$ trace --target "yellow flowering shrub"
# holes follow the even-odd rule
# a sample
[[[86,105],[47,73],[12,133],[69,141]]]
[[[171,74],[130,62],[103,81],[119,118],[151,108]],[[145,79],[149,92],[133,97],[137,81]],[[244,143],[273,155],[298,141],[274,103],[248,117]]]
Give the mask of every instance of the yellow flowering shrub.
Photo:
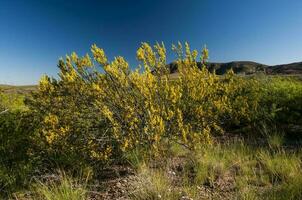
[[[109,139],[105,137],[105,129],[103,121],[99,114],[99,109],[94,105],[99,94],[93,93],[95,90],[93,86],[94,72],[88,70],[92,70],[92,62],[88,55],[84,57],[80,58],[74,53],[69,57],[68,55],[65,60],[60,60],[58,66],[60,70],[58,80],[45,76],[42,77],[37,92],[33,93],[31,97],[26,100],[26,103],[33,114],[41,122],[38,130],[40,138],[36,141],[40,141],[43,148],[49,154],[59,156],[71,158],[77,159],[79,164],[82,161],[91,159],[101,161],[108,159],[111,155],[112,145],[102,141],[108,141]]]
[[[198,58],[198,50],[191,51],[187,42],[183,48],[181,43],[171,48],[178,54],[177,64],[179,73],[178,78],[172,78],[166,63],[166,49],[164,45],[158,43],[152,47],[148,43],[143,43],[137,51],[137,58],[140,63],[139,67],[135,69],[131,68],[125,59],[119,56],[110,61],[106,56],[104,50],[93,45],[91,49],[92,56],[80,57],[74,53],[59,61],[59,79],[52,79],[46,76],[41,79],[38,91],[27,101],[30,108],[40,116],[41,124],[41,135],[49,151],[58,151],[71,152],[82,156],[87,159],[94,159],[105,161],[124,151],[131,149],[139,145],[148,145],[156,151],[160,149],[160,145],[163,140],[174,141],[182,144],[192,149],[202,142],[211,143],[211,136],[216,133],[223,133],[228,126],[239,125],[253,120],[252,114],[257,111],[257,81],[236,76],[232,71],[222,77],[208,71],[205,65],[208,58],[208,51],[205,47]],[[198,68],[198,59],[203,63],[202,70]],[[102,66],[102,72],[97,69]]]

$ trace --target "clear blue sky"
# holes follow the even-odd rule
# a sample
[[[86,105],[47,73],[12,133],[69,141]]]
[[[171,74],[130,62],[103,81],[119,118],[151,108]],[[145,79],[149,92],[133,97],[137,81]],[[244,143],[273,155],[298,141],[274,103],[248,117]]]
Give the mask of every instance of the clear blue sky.
[[[0,83],[13,84],[36,84],[42,74],[57,75],[57,62],[59,58],[74,51],[83,54],[89,51],[90,46],[94,43],[105,49],[109,57],[120,55],[125,56],[132,65],[136,66],[135,54],[136,50],[142,41],[153,43],[157,41],[163,41],[169,47],[178,41],[189,41],[192,47],[200,49],[206,43],[210,51],[210,61],[216,61],[221,62],[237,60],[249,60],[269,64],[277,64],[302,61],[302,0],[173,0],[169,1],[159,0],[117,0],[113,1],[89,0],[82,1],[32,0],[0,0]]]

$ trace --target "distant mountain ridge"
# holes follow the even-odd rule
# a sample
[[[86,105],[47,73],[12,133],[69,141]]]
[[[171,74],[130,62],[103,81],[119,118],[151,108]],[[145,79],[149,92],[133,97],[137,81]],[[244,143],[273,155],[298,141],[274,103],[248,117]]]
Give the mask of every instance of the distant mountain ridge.
[[[37,86],[35,85],[24,85],[18,86],[10,85],[0,84],[0,91],[1,91],[7,94],[29,94],[31,92],[36,90],[37,88]]]
[[[231,61],[233,62],[220,63],[212,62],[206,63],[207,68],[211,71],[216,71],[216,74],[221,75],[227,72],[228,70],[233,69],[234,72],[238,74],[252,74],[260,72],[267,74],[302,74],[302,62],[291,63],[289,64],[273,65],[271,66],[255,62],[249,61]],[[172,74],[178,72],[177,67],[178,69],[176,62],[173,62],[167,65],[170,70],[171,75]],[[198,62],[197,64],[200,69],[202,67],[202,63]]]

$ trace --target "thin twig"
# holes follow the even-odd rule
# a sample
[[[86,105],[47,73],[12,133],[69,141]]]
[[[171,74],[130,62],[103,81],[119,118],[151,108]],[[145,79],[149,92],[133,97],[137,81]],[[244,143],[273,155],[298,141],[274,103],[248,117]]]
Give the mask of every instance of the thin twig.
[[[9,111],[9,109],[7,109],[1,112],[0,113],[1,114],[3,114]]]

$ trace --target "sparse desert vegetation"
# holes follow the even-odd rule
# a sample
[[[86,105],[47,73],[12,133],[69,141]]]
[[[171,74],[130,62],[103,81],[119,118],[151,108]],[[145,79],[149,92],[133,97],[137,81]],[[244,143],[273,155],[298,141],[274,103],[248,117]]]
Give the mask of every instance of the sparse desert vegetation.
[[[37,87],[30,87],[30,92],[8,92],[7,87],[2,89],[0,101],[0,194],[3,199],[45,199],[49,200],[78,199],[128,199],[143,200],[162,199],[166,200],[191,199],[302,199],[302,154],[301,150],[302,116],[302,80],[295,76],[268,76],[264,73],[246,76],[236,75],[232,69],[220,76],[208,69],[208,51],[205,47],[201,52],[191,49],[187,43],[175,45],[171,48],[177,53],[177,76],[170,76],[171,71],[166,62],[166,49],[164,44],[149,45],[143,42],[137,53],[137,58],[141,64],[137,69],[132,69],[122,56],[109,61],[103,49],[93,45],[90,53],[82,57],[74,53],[59,61],[59,69],[58,78],[43,76]]]

